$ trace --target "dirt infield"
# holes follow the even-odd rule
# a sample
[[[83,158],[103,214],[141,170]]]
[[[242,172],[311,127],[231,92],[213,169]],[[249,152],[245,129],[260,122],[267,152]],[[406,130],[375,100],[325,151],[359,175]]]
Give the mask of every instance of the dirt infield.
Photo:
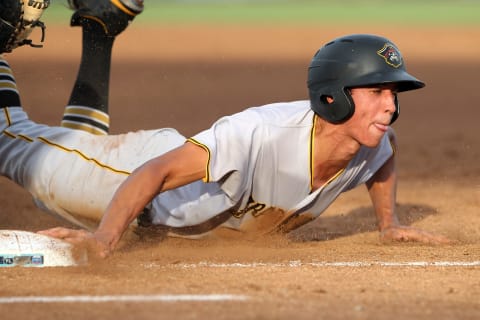
[[[76,268],[0,268],[0,314],[6,319],[173,319],[319,319],[480,319],[480,266],[468,264],[480,261],[480,160],[478,74],[480,70],[480,29],[418,29],[382,32],[402,48],[409,71],[427,83],[426,89],[400,95],[401,117],[394,126],[399,136],[399,163],[398,211],[402,222],[443,234],[457,240],[457,244],[437,247],[414,244],[380,245],[367,192],[361,188],[345,194],[318,219],[285,237],[272,237],[254,240],[210,239],[196,241],[128,235],[117,253],[107,260]],[[188,136],[208,126],[220,116],[265,103],[306,98],[306,67],[315,50],[327,40],[346,33],[379,32],[377,28],[318,30],[311,28],[253,27],[249,29],[233,27],[143,27],[134,25],[116,41],[112,71],[111,107],[113,132],[173,126]],[[22,48],[7,57],[14,69],[26,110],[34,120],[52,125],[58,124],[75,77],[80,45],[80,31],[76,29],[48,27],[46,47],[40,50]],[[0,182],[0,229],[36,230],[66,224],[35,208],[29,195],[4,177]],[[1,298],[73,296],[72,300],[12,301]],[[133,296],[137,299],[120,300],[119,295]],[[215,301],[211,294],[225,295]]]

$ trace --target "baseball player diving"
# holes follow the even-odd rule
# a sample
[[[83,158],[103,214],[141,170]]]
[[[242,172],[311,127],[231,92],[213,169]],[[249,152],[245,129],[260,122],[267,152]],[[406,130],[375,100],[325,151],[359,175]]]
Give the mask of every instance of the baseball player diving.
[[[318,217],[341,193],[361,185],[366,185],[376,214],[381,241],[415,241],[437,244],[450,242],[446,237],[400,224],[395,213],[396,173],[395,169],[396,141],[391,125],[399,116],[398,93],[422,88],[425,84],[407,72],[401,53],[393,42],[377,35],[357,34],[340,37],[322,46],[314,56],[308,68],[308,100],[277,103],[251,108],[219,119],[209,128],[191,137],[185,137],[173,129],[146,130],[117,135],[108,135],[109,120],[108,99],[111,54],[114,40],[143,9],[142,0],[68,0],[73,13],[70,25],[82,27],[82,53],[80,67],[60,127],[51,127],[33,122],[23,110],[12,70],[4,58],[0,59],[0,172],[30,192],[38,206],[78,225],[82,229],[54,228],[40,232],[75,243],[89,244],[99,256],[105,257],[113,251],[124,233],[131,226],[157,227],[171,235],[198,237],[225,227],[245,234],[256,233],[287,232]],[[3,0],[0,6],[0,52],[6,56],[17,47],[24,45],[40,46],[42,40],[29,39],[32,28],[45,28],[39,17],[48,6],[48,1]]]

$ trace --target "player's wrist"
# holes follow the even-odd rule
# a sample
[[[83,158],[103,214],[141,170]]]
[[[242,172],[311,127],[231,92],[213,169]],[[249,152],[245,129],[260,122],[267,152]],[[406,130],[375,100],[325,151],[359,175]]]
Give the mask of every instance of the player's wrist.
[[[387,215],[380,216],[377,223],[379,231],[382,232],[389,229],[395,228],[400,226],[400,224],[397,217],[394,213],[391,213]]]
[[[115,248],[120,238],[120,236],[113,232],[99,231],[97,229],[97,231],[93,233],[93,238],[95,239],[96,243],[97,250],[100,256],[105,257],[109,255]]]

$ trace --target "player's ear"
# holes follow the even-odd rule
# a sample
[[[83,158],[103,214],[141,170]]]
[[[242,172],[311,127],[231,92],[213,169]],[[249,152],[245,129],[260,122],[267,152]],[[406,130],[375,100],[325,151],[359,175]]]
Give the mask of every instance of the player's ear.
[[[334,98],[332,96],[328,95],[322,95],[320,98],[323,103],[328,104],[332,104],[334,102]]]

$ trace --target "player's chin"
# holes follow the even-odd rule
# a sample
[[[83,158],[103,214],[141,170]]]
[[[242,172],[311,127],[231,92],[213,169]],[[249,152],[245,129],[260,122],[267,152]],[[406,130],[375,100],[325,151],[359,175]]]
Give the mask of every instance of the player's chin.
[[[368,131],[368,133],[364,138],[362,142],[362,145],[369,147],[374,148],[378,146],[388,130],[387,126],[386,129],[380,129],[376,126],[371,126]]]
[[[373,148],[376,148],[379,144],[379,142],[375,143],[370,143],[362,144],[366,147]]]
[[[361,144],[364,146],[371,148],[373,148],[377,147],[380,143],[384,135],[385,134],[375,134],[369,136],[364,139],[363,140]]]

